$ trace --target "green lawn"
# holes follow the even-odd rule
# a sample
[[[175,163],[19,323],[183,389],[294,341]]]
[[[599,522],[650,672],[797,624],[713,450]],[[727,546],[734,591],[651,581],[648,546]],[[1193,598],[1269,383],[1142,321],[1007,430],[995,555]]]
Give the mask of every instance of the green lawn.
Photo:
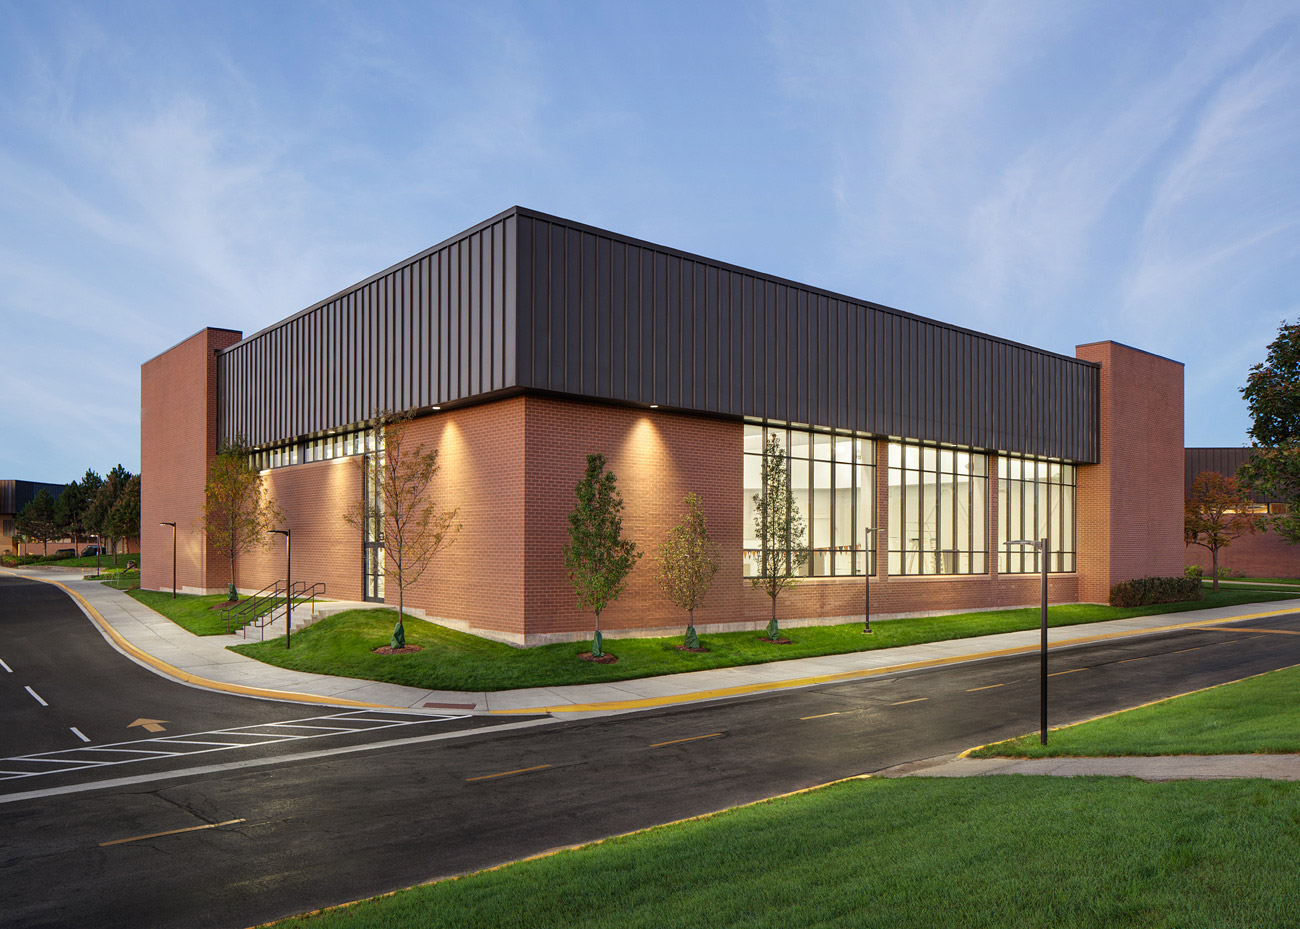
[[[170,591],[162,592],[135,589],[128,591],[128,595],[154,610],[166,616],[195,635],[212,635],[225,634],[227,630],[221,616],[221,610],[210,609],[214,605],[226,602],[226,594],[200,596],[180,594],[173,600]],[[305,601],[295,600],[295,604]]]
[[[1227,580],[1238,583],[1263,583],[1285,585],[1300,586],[1300,578],[1278,578],[1256,577],[1235,577],[1220,580]]]
[[[407,644],[424,646],[423,652],[392,656],[374,655],[371,649],[388,643],[396,614],[390,610],[356,610],[328,617],[294,636],[292,650],[286,651],[279,639],[232,647],[241,653],[281,667],[442,690],[483,691],[625,680],[687,671],[762,663],[793,658],[843,653],[1037,628],[1040,614],[1036,608],[873,622],[874,635],[863,636],[860,623],[784,630],[792,644],[781,646],[762,641],[758,631],[712,634],[700,638],[711,652],[696,654],[675,650],[682,637],[606,639],[606,651],[619,657],[617,663],[604,665],[577,660],[578,653],[589,649],[589,643],[567,643],[520,649],[418,620],[406,620]],[[1093,605],[1054,605],[1048,615],[1052,627],[1142,615],[1288,598],[1289,594],[1247,590],[1223,590],[1200,601],[1124,609]]]
[[[988,746],[971,753],[975,757],[1015,756],[1022,757],[1269,753],[1300,752],[1300,666],[1276,671],[1073,726],[1049,732],[1049,746],[1040,746],[1037,733]]]
[[[678,824],[274,924],[281,929],[420,929],[486,927],[505,929],[648,929],[705,927],[866,929],[981,929],[1174,927],[1265,929],[1295,925],[1300,899],[1294,864],[1300,854],[1300,784],[1250,781],[1148,783],[1120,778],[986,777],[854,781]],[[559,788],[563,772],[535,774],[538,797]],[[427,869],[440,871],[436,836],[430,836]]]

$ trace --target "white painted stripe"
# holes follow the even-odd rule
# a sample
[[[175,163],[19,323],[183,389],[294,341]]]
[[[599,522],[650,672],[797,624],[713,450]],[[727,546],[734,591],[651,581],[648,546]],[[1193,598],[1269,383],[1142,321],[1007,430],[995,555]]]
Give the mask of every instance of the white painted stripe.
[[[426,736],[416,736],[358,746],[346,746],[267,758],[253,759],[111,779],[83,784],[33,790],[10,794],[0,795],[0,804],[141,784],[176,778],[211,774],[262,767],[388,748],[427,743],[514,730],[564,722],[552,716],[523,722]]]
[[[42,706],[48,706],[48,703],[43,699],[33,690],[31,686],[28,685],[24,687],[30,695]]]
[[[70,727],[71,731],[80,739],[84,742],[88,742],[91,740],[81,732],[76,726]]]
[[[0,658],[0,667],[3,667],[4,670],[9,673],[12,673],[12,669]]]

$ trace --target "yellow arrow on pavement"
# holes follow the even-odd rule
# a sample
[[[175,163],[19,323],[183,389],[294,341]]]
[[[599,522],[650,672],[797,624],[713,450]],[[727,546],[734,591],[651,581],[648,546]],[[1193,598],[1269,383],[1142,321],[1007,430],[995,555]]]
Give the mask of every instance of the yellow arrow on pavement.
[[[128,728],[139,726],[144,728],[147,732],[158,732],[165,731],[165,727],[161,724],[168,721],[140,718],[128,725]]]

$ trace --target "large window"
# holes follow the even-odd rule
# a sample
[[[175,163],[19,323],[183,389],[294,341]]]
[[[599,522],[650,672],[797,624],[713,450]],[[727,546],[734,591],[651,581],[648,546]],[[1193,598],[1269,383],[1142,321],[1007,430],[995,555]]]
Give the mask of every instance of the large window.
[[[960,449],[912,442],[890,442],[888,463],[889,503],[888,557],[890,575],[931,575],[982,574],[987,572],[987,463],[984,455]]]
[[[1005,455],[1002,459],[999,480],[999,528],[998,569],[1000,573],[1035,573],[1040,571],[1037,549],[1027,546],[1007,546],[1008,540],[1033,540],[1048,539],[1048,572],[1071,572],[1076,570],[1076,474],[1074,465],[1028,457]]]
[[[768,436],[775,436],[786,456],[792,497],[807,528],[805,534],[808,556],[802,573],[811,576],[861,576],[868,568],[867,529],[873,525],[874,445],[869,437],[857,434],[790,427],[771,423],[744,425],[744,574],[753,577],[760,569],[761,545],[753,518],[756,510],[754,495],[762,493],[762,462]],[[874,557],[868,570],[875,572]]]

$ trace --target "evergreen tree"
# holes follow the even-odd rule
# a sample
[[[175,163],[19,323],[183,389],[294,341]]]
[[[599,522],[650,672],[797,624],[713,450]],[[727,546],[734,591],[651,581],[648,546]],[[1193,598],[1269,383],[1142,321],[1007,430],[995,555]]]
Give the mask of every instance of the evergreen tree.
[[[47,489],[41,489],[35,496],[16,516],[15,527],[18,532],[32,540],[42,542],[44,555],[48,556],[48,541],[60,538],[55,501]]]

